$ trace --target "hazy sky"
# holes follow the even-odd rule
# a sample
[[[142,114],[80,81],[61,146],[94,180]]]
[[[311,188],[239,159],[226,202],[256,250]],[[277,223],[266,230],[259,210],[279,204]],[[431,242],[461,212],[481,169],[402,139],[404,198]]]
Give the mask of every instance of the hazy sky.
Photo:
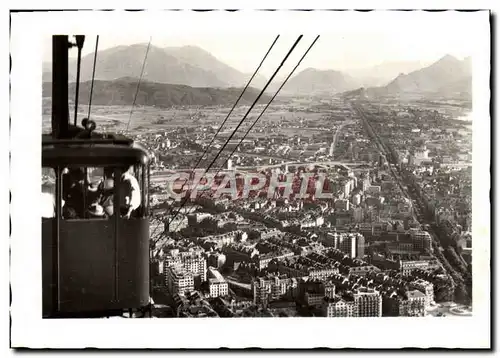
[[[384,22],[371,26],[361,26],[344,32],[323,34],[301,65],[301,69],[310,67],[341,70],[370,67],[384,62],[403,61],[420,61],[427,63],[434,61],[446,54],[454,55],[460,59],[476,52],[474,32],[464,25],[463,18],[457,17],[439,18],[434,21],[408,21],[397,23]],[[185,34],[170,36],[163,34],[152,34],[152,44],[159,47],[192,45],[201,47],[222,61],[243,72],[253,72],[274,39],[277,33],[211,34],[208,30],[206,34]],[[269,77],[293,43],[296,37],[286,33],[280,37],[261,73]],[[99,50],[115,46],[149,42],[149,36],[139,34],[113,35],[101,34],[99,41]],[[304,37],[294,52],[284,69],[291,69],[315,37],[309,34]],[[83,52],[87,54],[93,52],[95,45],[95,36],[87,36]],[[46,40],[44,59],[50,59],[50,40]],[[72,53],[76,57],[76,49]]]

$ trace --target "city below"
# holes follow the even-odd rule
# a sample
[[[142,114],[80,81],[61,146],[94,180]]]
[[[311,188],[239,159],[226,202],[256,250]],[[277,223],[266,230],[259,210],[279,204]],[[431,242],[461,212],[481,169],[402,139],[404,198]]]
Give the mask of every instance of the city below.
[[[467,316],[472,314],[471,219],[471,121],[466,118],[471,109],[468,101],[425,100],[421,98],[404,102],[388,97],[371,101],[367,96],[312,96],[280,97],[270,106],[257,127],[239,144],[241,136],[231,140],[208,172],[204,171],[227,140],[237,121],[230,119],[214,141],[213,136],[229,108],[222,106],[178,106],[167,109],[139,106],[134,111],[134,124],[127,134],[147,147],[153,157],[149,193],[152,216],[150,226],[153,315],[157,317],[292,317]],[[93,117],[104,130],[124,132],[127,109],[117,106],[95,106]],[[238,106],[231,118],[240,118],[249,106]]]
[[[388,62],[359,73],[303,67],[287,80],[284,72],[268,80],[259,74],[242,89],[251,76],[234,69],[198,46],[154,47],[151,43],[112,47],[82,57],[81,86],[69,85],[70,113],[74,113],[74,95],[79,92],[78,120],[88,116],[96,123],[98,132],[124,134],[150,153],[149,180],[142,197],[150,209],[138,215],[150,215],[149,235],[151,296],[155,317],[289,317],[472,316],[472,58],[445,55],[433,63]],[[46,63],[43,74],[43,131],[50,132],[52,75]],[[68,69],[71,82],[75,77],[77,64],[73,59]],[[334,40],[324,38],[321,47]],[[321,56],[324,49],[311,56]]]

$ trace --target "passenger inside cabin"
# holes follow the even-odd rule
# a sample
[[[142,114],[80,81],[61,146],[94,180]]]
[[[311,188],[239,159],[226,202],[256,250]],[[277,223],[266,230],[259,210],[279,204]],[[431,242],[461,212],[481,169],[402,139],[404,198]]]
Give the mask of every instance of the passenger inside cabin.
[[[87,217],[94,218],[104,218],[114,216],[114,199],[115,187],[114,168],[108,167],[103,170],[102,179],[98,182],[90,184],[90,180],[83,169],[79,168],[66,169],[63,174],[63,198],[65,202],[63,209],[63,216],[67,219],[74,219]],[[120,196],[120,213],[122,217],[128,219],[132,216],[137,213],[137,209],[141,206],[141,192],[139,183],[133,172],[133,166],[122,167],[123,173],[120,178],[118,195]]]
[[[110,217],[114,214],[114,177],[113,168],[104,168],[104,175],[103,179],[99,185],[99,190],[101,194],[100,200],[100,204],[103,208],[106,215]]]
[[[99,218],[104,219],[107,217],[102,206],[100,204],[96,203],[92,203],[88,210],[89,216],[91,218]]]
[[[69,219],[81,218],[84,216],[85,188],[88,184],[88,180],[86,180],[84,170],[80,168],[66,168],[63,172],[63,177],[62,181],[63,189],[63,199],[65,203],[63,210],[63,217]]]
[[[88,213],[91,218],[104,218],[111,217],[114,213],[113,203],[114,189],[113,168],[108,167],[103,170],[102,178],[97,182],[94,181],[88,188],[87,197],[87,201],[89,204],[88,209]],[[93,170],[94,178],[95,180],[95,172],[100,170]]]
[[[129,219],[134,212],[140,207],[141,203],[141,196],[140,187],[138,181],[133,174],[133,166],[128,167],[127,165],[124,169],[120,182],[120,196],[121,208],[120,210],[123,217]]]

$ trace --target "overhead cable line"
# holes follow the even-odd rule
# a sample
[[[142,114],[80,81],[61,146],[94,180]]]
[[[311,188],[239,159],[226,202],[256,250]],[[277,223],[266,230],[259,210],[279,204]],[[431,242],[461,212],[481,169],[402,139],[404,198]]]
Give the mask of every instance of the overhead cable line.
[[[272,49],[276,43],[280,36],[281,35],[277,35],[273,42],[262,59],[260,63],[250,78],[231,109],[206,148],[204,152],[198,160],[195,166],[190,173],[193,173],[198,167],[206,154],[211,147],[217,136],[220,132],[224,126],[245,92],[262,66]],[[187,183],[187,179],[182,186],[180,191],[182,191]],[[153,236],[156,232],[157,228],[153,232]],[[161,226],[159,223],[157,227]],[[171,210],[170,214],[173,212]]]
[[[277,74],[291,54],[300,41],[304,35],[300,35],[295,42],[280,64],[259,94],[244,116],[233,131],[227,140],[221,148],[210,164],[204,172],[208,172],[212,166],[229,143],[251,111],[260,99]]]
[[[148,54],[149,52],[152,39],[152,37],[150,37],[146,50],[139,79],[137,83],[137,85],[132,106],[130,111],[129,118],[126,129],[126,132],[128,132],[129,126],[131,121],[133,110],[134,109],[138,93],[142,79]]]
[[[74,124],[76,127],[77,123],[77,118],[79,102],[79,88],[80,84],[81,62],[81,54],[84,42],[85,37],[82,35],[76,35],[75,37],[77,49],[78,50],[77,59],[76,85],[75,91],[75,95],[74,120]]]
[[[252,82],[254,78],[257,74],[264,63],[264,62],[278,40],[281,35],[277,35],[273,42],[260,62],[259,65],[254,72],[243,89],[238,98],[224,120],[201,156],[194,167],[191,171],[192,174],[198,167],[210,148],[224,126],[236,107],[236,106],[243,96],[243,95]],[[156,227],[151,236],[155,235],[159,226],[160,227],[161,223],[156,226]],[[181,191],[183,190],[187,183],[187,179],[182,186]],[[171,211],[169,214],[173,213]]]
[[[94,82],[95,77],[96,63],[98,47],[99,39],[99,35],[97,35],[96,38],[96,43],[94,55],[93,68],[91,84],[89,99],[88,114],[87,118],[90,120],[91,109],[93,92]]]
[[[269,54],[276,43],[280,36],[281,35],[277,35],[273,42],[262,59],[260,63],[243,89],[238,98],[230,110],[222,123],[206,148],[194,167],[191,171],[191,174],[193,174],[200,164],[207,153],[211,147],[216,138],[224,126],[237,105],[243,96],[243,95],[260,69]],[[182,191],[187,183],[187,179],[182,186],[180,191]]]
[[[227,162],[232,156],[255,125],[276,97],[287,82],[296,70],[300,65],[303,60],[318,40],[320,36],[318,35],[305,52],[296,65],[288,75],[275,93],[271,99],[253,123],[249,128],[245,134],[240,140],[237,146],[233,150],[222,166],[218,170],[214,176],[214,180],[223,168]],[[175,229],[181,224],[179,223]],[[205,192],[201,195],[205,194]]]
[[[235,108],[241,99],[243,95],[258,72],[272,49],[280,36],[281,35],[277,35],[275,39],[266,53],[255,71],[240,94],[238,98],[231,109],[222,123],[206,148],[204,152],[198,160],[195,166],[190,173],[192,173],[196,170],[206,154],[211,147],[217,136],[220,132],[226,123]],[[181,192],[186,184],[185,182],[181,188]]]
[[[220,155],[224,150],[230,141],[243,123],[251,111],[260,99],[268,87],[274,79],[279,71],[287,60],[302,38],[304,36],[300,34],[280,64],[259,94],[243,117],[212,161],[205,170],[204,175],[209,171]],[[170,221],[169,224],[175,219],[182,209],[186,203],[188,199],[186,195],[184,202],[180,205],[179,209]]]
[[[221,168],[222,169],[238,148],[242,143],[247,136],[267,109],[293,74],[297,68],[298,68],[305,57],[320,37],[319,34],[311,44],[299,61],[286,78],[268,103],[259,115],[248,129],[244,136],[240,140],[233,150],[224,163]]]

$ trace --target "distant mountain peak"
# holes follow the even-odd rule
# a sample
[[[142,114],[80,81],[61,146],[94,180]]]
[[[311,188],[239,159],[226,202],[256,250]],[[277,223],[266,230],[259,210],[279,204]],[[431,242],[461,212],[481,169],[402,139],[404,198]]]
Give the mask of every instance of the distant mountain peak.
[[[438,93],[442,95],[455,95],[458,93],[467,95],[471,93],[471,81],[470,60],[460,60],[448,54],[426,67],[405,74],[401,73],[396,77],[387,85],[383,87],[374,87],[367,92],[377,95],[384,95],[388,94],[395,95],[400,95],[404,93],[415,94],[423,94]]]
[[[459,60],[455,57],[449,54],[444,55],[441,59],[442,60],[453,60],[457,61]]]
[[[333,70],[323,70],[312,68],[306,68],[293,77],[285,86],[284,90],[286,91],[298,93],[311,93],[315,92],[330,93],[336,93],[354,89],[359,87],[360,84],[351,77],[339,71]]]
[[[454,64],[460,62],[457,58],[449,54],[446,54],[437,61],[436,60],[435,64]]]
[[[248,76],[219,60],[209,52],[197,46],[190,45],[179,47],[161,47],[150,45],[149,51],[144,70],[144,80],[197,87],[216,87],[241,86],[245,84]],[[131,45],[120,45],[98,51],[96,71],[95,76],[96,80],[113,80],[128,77],[138,77],[141,71],[148,43],[136,43]],[[92,53],[82,57],[81,76],[81,82],[92,78],[92,73],[94,54]],[[44,70],[44,80],[48,81],[51,77],[51,66],[45,63]],[[75,59],[70,66],[70,80],[74,82],[76,65]]]
[[[213,73],[215,73],[220,80],[230,86],[234,85],[239,86],[246,82],[246,76],[241,72],[221,61],[209,52],[204,49],[197,46],[189,45],[178,47],[165,47],[164,49],[165,53],[175,57],[182,61],[193,65]]]

